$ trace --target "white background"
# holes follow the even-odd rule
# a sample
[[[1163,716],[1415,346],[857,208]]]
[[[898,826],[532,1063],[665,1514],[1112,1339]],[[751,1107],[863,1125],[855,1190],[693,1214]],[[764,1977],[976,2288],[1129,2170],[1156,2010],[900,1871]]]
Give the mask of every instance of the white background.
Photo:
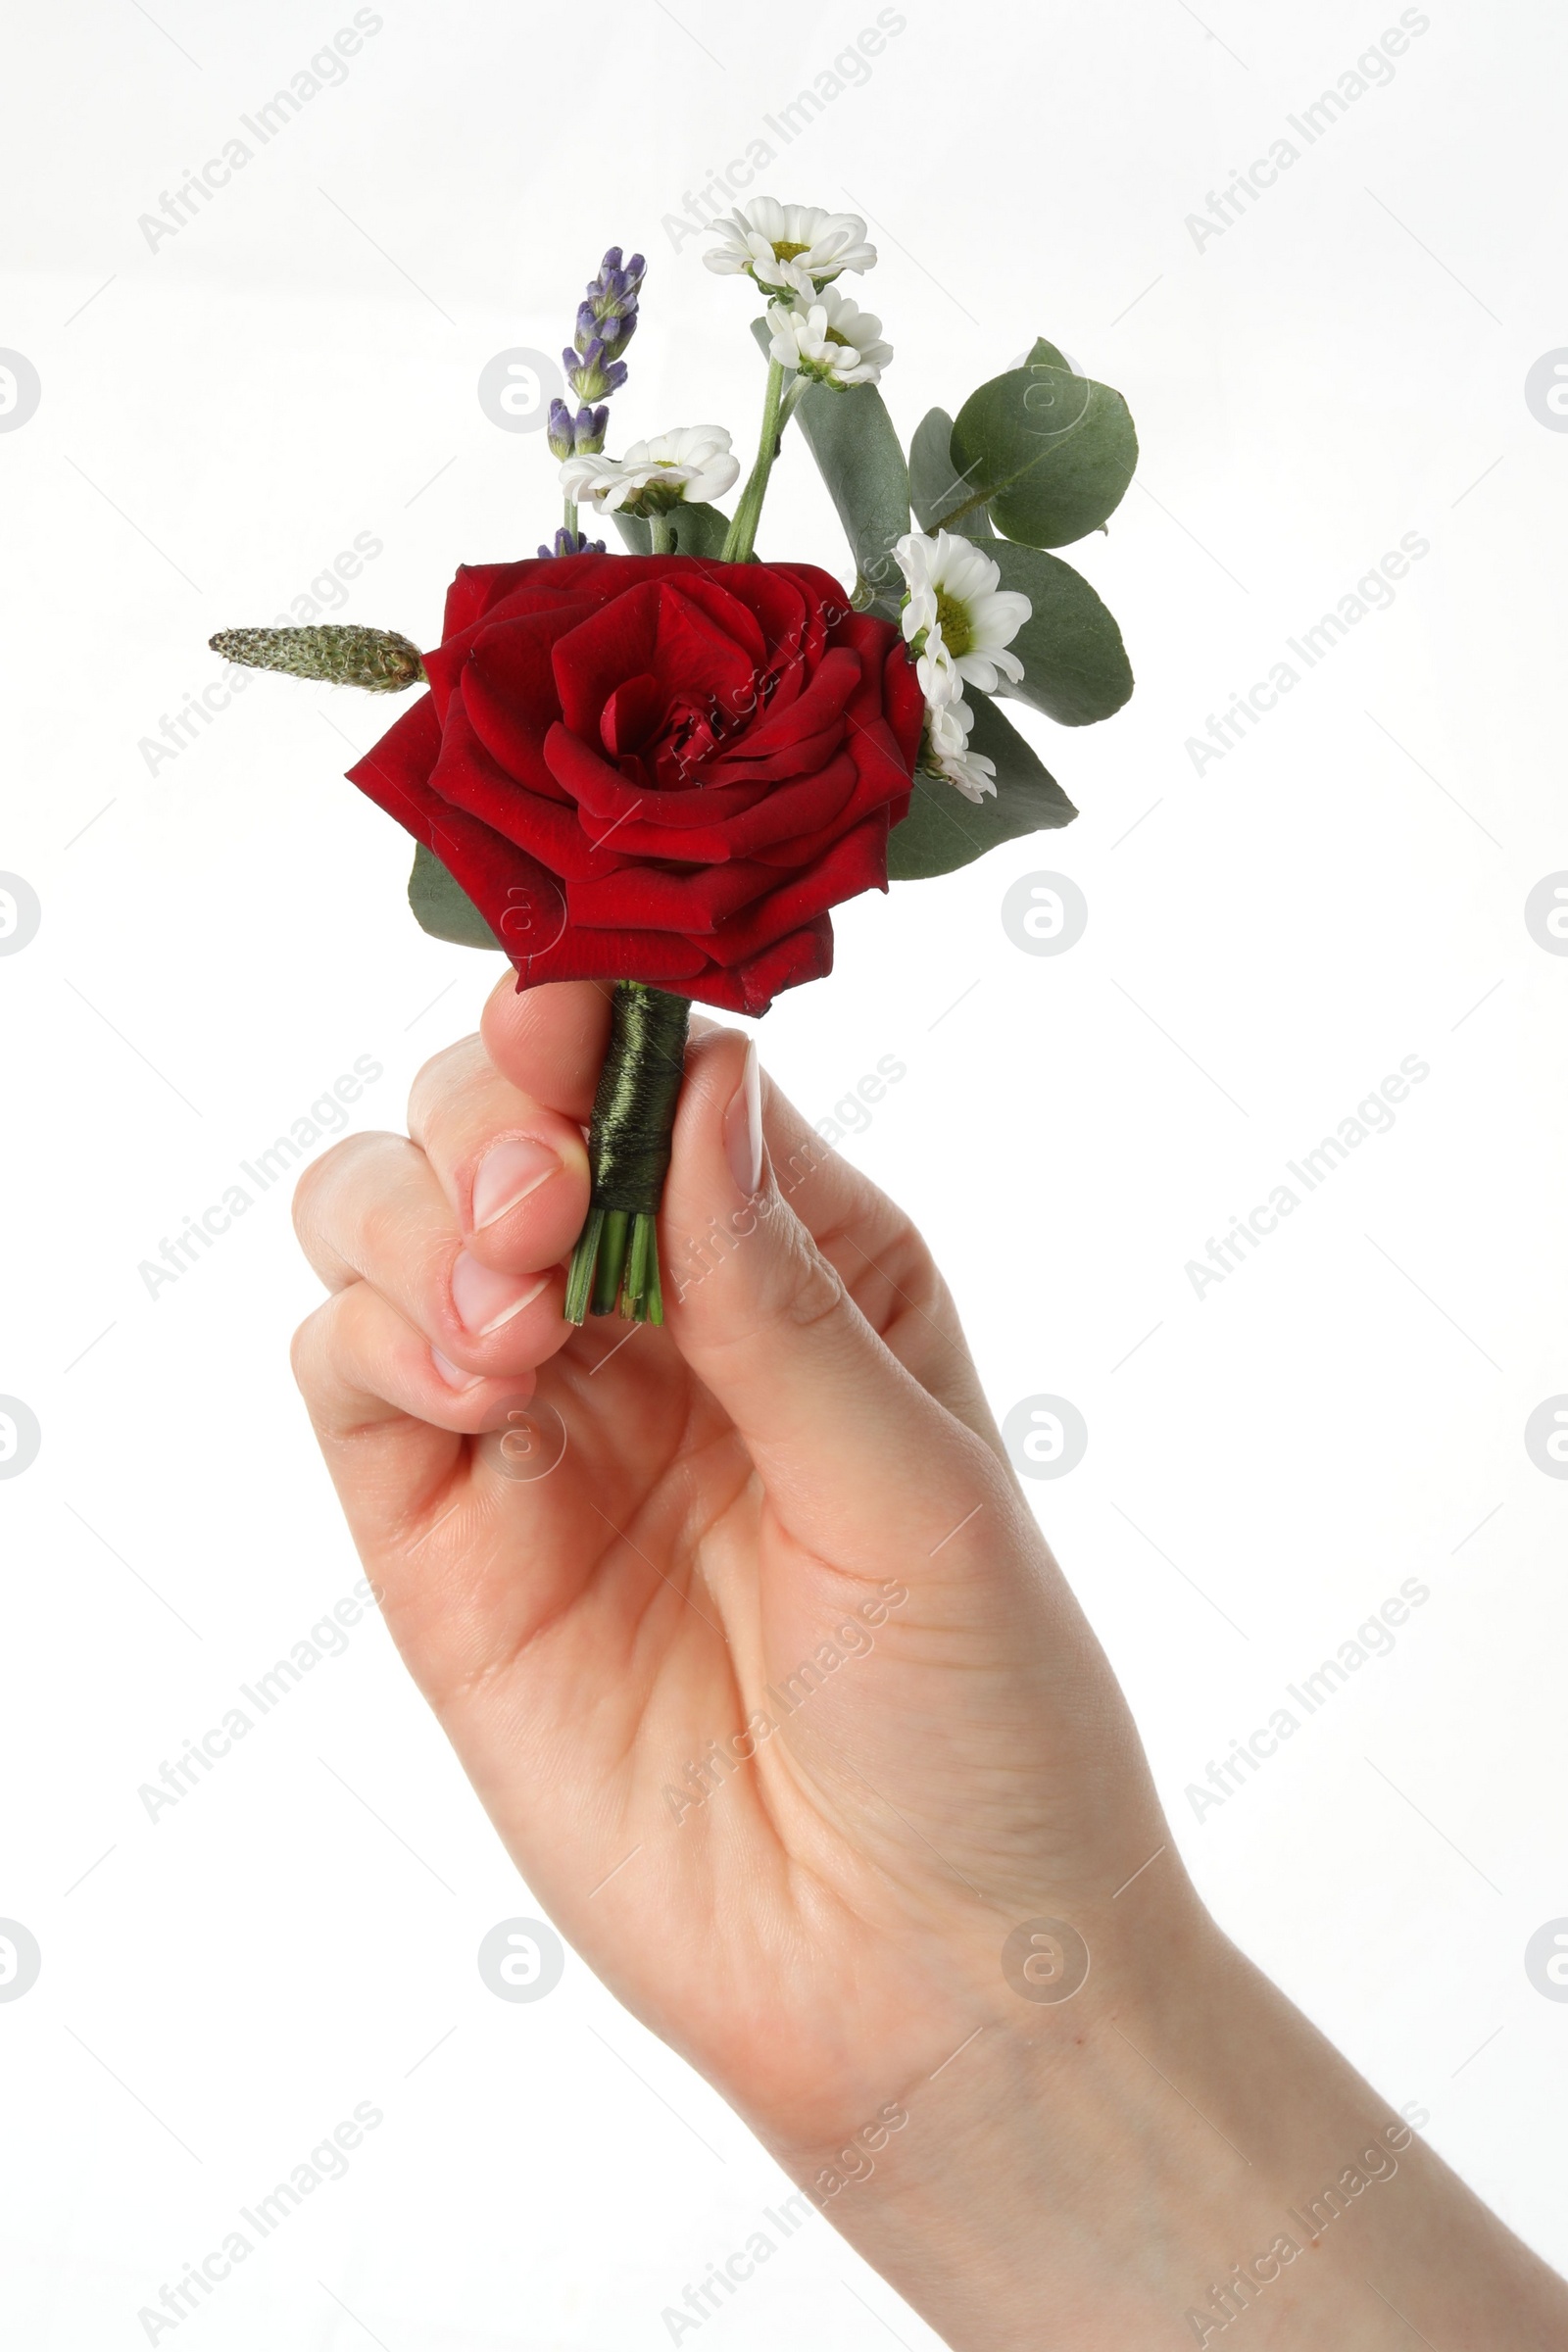
[[[1568,965],[1526,932],[1526,893],[1567,864],[1561,694],[1564,438],[1526,407],[1526,372],[1568,339],[1561,261],[1563,20],[1546,6],[1432,0],[1429,29],[1238,221],[1200,244],[1186,221],[1399,17],[1392,4],[929,8],[909,0],[904,28],[757,184],[871,216],[883,262],[865,290],[898,352],[883,390],[904,432],[1048,335],[1131,400],[1145,460],[1109,533],[1073,552],[1121,618],[1140,682],[1126,712],[1084,734],[1022,720],[1084,813],[1073,827],[843,912],[834,977],[783,999],[764,1024],[770,1065],[814,1118],[890,1054],[908,1069],[847,1150],[912,1206],[954,1282],[997,1410],[1043,1392],[1073,1399],[1091,1433],[1082,1466],[1030,1492],[1136,1706],[1183,1850],[1223,1922],[1534,2245],[1568,2265],[1568,2012],[1526,1979],[1527,1938],[1568,1909],[1563,1772],[1567,1488],[1526,1455],[1526,1415],[1568,1386],[1562,1037]],[[154,774],[138,745],[213,676],[212,629],[273,616],[361,532],[383,543],[344,610],[431,642],[454,564],[528,553],[557,517],[544,439],[496,429],[474,389],[498,350],[557,350],[605,245],[645,248],[649,283],[612,441],[711,416],[751,446],[761,384],[745,297],[664,222],[875,19],[874,7],[385,5],[380,31],[197,218],[151,249],[137,221],[351,20],[350,7],[97,0],[13,26],[5,137],[13,275],[0,336],[39,371],[38,413],[1,441],[5,751],[0,863],[39,893],[38,937],[0,964],[8,1126],[0,1389],[37,1413],[41,1452],[0,1491],[4,1827],[0,1910],[38,1937],[43,1974],[0,2018],[5,2334],[41,2352],[145,2342],[136,2314],[363,2100],[385,2115],[354,2159],[174,2332],[180,2346],[635,2352],[669,2340],[661,2310],[747,2236],[784,2182],[715,2097],[602,1993],[575,1958],[547,2001],[498,2002],[474,1968],[480,1936],[530,1904],[379,1628],[368,1622],[176,1807],[150,1821],[136,1791],[353,1587],[358,1572],[287,1372],[286,1338],[314,1300],[279,1185],[156,1299],[137,1269],[362,1054],[384,1066],[354,1115],[395,1127],[418,1062],[474,1022],[496,961],[426,940],[403,905],[407,841],[339,777],[387,706],[264,678]],[[719,2348],[935,2340],[815,2218],[702,2334]],[[1397,1639],[1228,1802],[1198,1818],[1185,1790],[1409,1577],[1431,1592]],[[1431,1077],[1254,1255],[1200,1299],[1184,1268],[1409,1054]],[[1431,553],[1240,746],[1197,774],[1188,741],[1409,532]],[[1044,868],[1076,881],[1091,918],[1069,954],[1026,956],[1001,926],[1006,886]],[[842,541],[802,448],[775,479],[760,549],[843,566]]]

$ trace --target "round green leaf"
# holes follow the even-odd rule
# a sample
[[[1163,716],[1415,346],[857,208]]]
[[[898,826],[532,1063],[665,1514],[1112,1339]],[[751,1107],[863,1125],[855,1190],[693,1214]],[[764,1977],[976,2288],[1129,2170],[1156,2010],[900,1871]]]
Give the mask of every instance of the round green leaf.
[[[716,560],[720,557],[729,526],[729,518],[710,504],[696,503],[677,505],[667,515],[676,553]],[[648,518],[624,514],[617,511],[612,517],[628,552],[643,555],[652,553],[652,530]]]
[[[952,465],[983,498],[997,530],[1029,546],[1044,548],[1070,544],[1101,525],[1121,501],[1137,463],[1137,439],[1126,404],[1119,392],[1041,360],[1003,374],[978,389],[960,409],[952,436]],[[960,512],[951,527],[964,528]]]
[[[1000,568],[1002,587],[1028,595],[1032,608],[1031,618],[1012,639],[1010,649],[1025,663],[1023,682],[1000,687],[999,692],[1024,701],[1066,727],[1086,725],[1107,718],[1129,699],[1135,683],[1117,622],[1089,582],[1075,568],[1051,554],[1003,540],[987,541],[984,552]]]

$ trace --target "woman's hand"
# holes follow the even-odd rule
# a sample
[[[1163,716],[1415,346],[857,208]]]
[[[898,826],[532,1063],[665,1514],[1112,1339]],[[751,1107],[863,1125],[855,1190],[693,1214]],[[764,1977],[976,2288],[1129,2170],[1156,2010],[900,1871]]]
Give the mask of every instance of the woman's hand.
[[[585,1215],[589,1176],[581,1136],[608,1032],[607,998],[586,984],[493,995],[481,1034],[436,1056],[415,1082],[408,1139],[360,1135],[318,1160],[297,1195],[298,1232],[330,1296],[298,1335],[297,1368],[351,1525],[396,1639],[535,1893],[614,1991],[774,2134],[812,2145],[852,2132],[949,2053],[1006,1991],[998,1954],[1016,1922],[1048,1910],[1083,1928],[1166,1838],[1118,1693],[1014,1487],[945,1289],[907,1218],[819,1142],[763,1081],[741,1036],[712,1032],[693,1042],[661,1229],[667,1328],[598,1317],[578,1332],[562,1322],[562,1263]]]
[[[692,1043],[660,1230],[667,1327],[563,1323],[564,1267],[589,1200],[583,1132],[609,1029],[608,996],[589,983],[515,993],[506,981],[474,1037],[434,1058],[414,1085],[409,1138],[359,1135],[314,1163],[296,1198],[299,1236],[330,1295],[297,1335],[296,1366],[333,1479],[393,1635],[534,1893],[614,1993],[719,2087],[843,2230],[958,2344],[1039,2344],[1046,2294],[1065,2342],[1130,2344],[1160,2319],[1181,2342],[1185,2305],[1282,2230],[1281,2203],[1315,2193],[1319,2166],[1251,2093],[1233,2057],[1248,2033],[1274,2037],[1277,2084],[1296,2067],[1325,2112],[1302,2128],[1344,2164],[1389,2114],[1215,1936],[1177,1864],[1122,1697],[1014,1483],[941,1279],[906,1217],[825,1147],[763,1079],[743,1037],[710,1030]],[[1359,2287],[1348,2317],[1319,2291],[1313,2313],[1346,2346],[1408,2341]],[[1260,2298],[1287,2325],[1301,2291],[1286,2272]],[[988,1214],[990,1170],[975,1164],[976,1214]]]

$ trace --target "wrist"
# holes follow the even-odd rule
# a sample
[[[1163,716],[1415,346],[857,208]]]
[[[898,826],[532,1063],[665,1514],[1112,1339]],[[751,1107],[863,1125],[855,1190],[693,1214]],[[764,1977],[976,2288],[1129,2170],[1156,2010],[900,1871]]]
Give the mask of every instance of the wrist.
[[[1568,2344],[1568,2289],[1498,2223],[1188,1897],[1175,1900],[1134,1949],[1102,1938],[1087,1983],[1067,2000],[1023,2000],[1006,1985],[976,2008],[971,2037],[916,2074],[846,2146],[774,2149],[822,2213],[959,2352],[1037,2352],[1043,2337],[1090,2352],[1125,2352],[1128,2345],[1229,2345],[1245,2320],[1248,2352],[1404,2352],[1414,2328],[1451,2352],[1491,2352],[1505,2308],[1511,2344],[1544,2352]]]

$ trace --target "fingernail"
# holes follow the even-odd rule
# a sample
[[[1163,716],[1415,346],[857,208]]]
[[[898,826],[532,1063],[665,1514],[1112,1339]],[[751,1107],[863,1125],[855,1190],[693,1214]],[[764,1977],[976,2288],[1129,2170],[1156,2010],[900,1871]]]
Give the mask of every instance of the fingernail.
[[[434,1348],[430,1349],[432,1364],[444,1382],[454,1390],[462,1390],[479,1383],[483,1376],[470,1373],[454,1363],[439,1350]]]
[[[519,1276],[495,1271],[463,1250],[454,1262],[451,1279],[453,1302],[460,1319],[474,1336],[486,1336],[500,1328],[542,1293],[550,1278],[548,1273]]]
[[[548,1146],[534,1137],[508,1138],[492,1146],[480,1160],[472,1183],[471,1219],[474,1230],[496,1221],[560,1169],[562,1163],[557,1153]]]
[[[723,1125],[723,1141],[733,1181],[744,1198],[751,1200],[760,1187],[762,1162],[762,1141],[760,1064],[755,1041],[748,1044],[741,1083],[726,1109]]]

